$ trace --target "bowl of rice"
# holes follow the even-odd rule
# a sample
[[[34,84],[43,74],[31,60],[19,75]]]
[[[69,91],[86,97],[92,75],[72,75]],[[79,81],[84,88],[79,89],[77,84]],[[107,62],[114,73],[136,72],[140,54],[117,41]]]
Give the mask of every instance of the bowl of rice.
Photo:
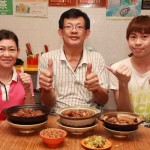
[[[42,130],[41,130],[39,134],[40,134],[40,136],[42,139],[49,147],[54,148],[58,146],[58,145],[62,143],[67,135],[67,132],[65,130],[56,128],[47,128]]]

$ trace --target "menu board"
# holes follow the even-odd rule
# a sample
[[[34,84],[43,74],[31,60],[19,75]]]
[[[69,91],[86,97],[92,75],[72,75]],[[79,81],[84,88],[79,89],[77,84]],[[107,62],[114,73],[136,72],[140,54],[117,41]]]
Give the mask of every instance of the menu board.
[[[106,0],[49,0],[49,6],[69,6],[67,7],[71,6],[75,6],[88,7],[105,7],[106,5]]]
[[[77,4],[76,0],[49,0],[49,6],[76,6],[77,5],[76,2]]]

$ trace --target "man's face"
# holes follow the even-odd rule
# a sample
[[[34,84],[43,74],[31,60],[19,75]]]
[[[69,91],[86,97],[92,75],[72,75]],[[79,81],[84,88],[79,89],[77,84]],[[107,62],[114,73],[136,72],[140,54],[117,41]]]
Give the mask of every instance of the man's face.
[[[73,46],[83,46],[84,41],[88,36],[90,32],[90,30],[89,29],[85,29],[85,22],[83,17],[80,17],[76,18],[64,19],[64,25],[63,29],[59,29],[59,33],[62,38],[64,42],[64,45]]]

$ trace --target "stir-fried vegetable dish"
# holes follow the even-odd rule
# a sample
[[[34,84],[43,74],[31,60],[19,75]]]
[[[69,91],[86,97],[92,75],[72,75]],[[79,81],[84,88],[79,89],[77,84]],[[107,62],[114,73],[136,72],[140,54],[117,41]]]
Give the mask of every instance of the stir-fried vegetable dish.
[[[94,148],[101,148],[105,145],[106,141],[106,139],[100,136],[92,135],[94,136],[90,136],[86,138],[85,137],[84,143],[87,147]]]

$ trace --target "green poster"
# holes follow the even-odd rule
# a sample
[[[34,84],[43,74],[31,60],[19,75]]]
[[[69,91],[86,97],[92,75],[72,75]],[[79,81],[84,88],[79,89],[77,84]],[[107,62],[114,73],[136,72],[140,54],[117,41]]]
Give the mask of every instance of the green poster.
[[[12,0],[0,0],[0,15],[13,15],[13,7]]]

